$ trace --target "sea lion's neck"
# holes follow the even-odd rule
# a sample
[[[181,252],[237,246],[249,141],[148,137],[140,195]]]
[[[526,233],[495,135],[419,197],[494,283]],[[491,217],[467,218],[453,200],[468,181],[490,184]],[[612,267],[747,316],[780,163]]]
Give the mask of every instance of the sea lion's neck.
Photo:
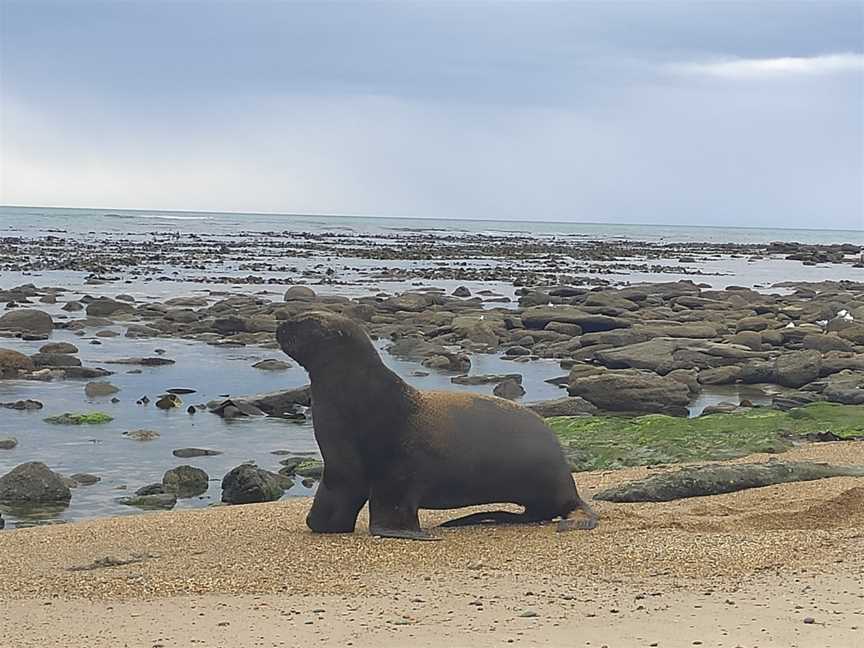
[[[365,358],[345,358],[307,367],[311,381],[313,407],[325,407],[332,412],[338,412],[347,418],[359,417],[368,418],[371,412],[376,419],[380,414],[382,409],[392,410],[405,400],[404,396],[413,391],[412,387],[406,383],[394,372],[384,365],[376,353]]]

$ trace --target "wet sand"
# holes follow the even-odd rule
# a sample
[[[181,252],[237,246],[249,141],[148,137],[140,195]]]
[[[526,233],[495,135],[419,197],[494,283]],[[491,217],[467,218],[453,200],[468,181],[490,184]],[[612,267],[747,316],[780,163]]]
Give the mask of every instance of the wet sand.
[[[499,527],[435,530],[442,542],[424,543],[375,539],[367,536],[365,514],[352,536],[313,536],[302,524],[309,500],[95,520],[59,526],[18,530],[0,535],[0,645],[19,646],[331,646],[638,646],[853,647],[864,639],[864,479],[836,478],[660,504],[597,504],[602,523],[596,531],[556,534],[552,526]],[[784,460],[807,459],[864,465],[864,441],[806,445],[783,455]],[[650,468],[577,474],[580,489],[588,495],[608,485],[647,474]],[[423,523],[430,526],[453,516],[450,512],[425,513]],[[95,562],[107,557],[138,562],[108,568]],[[770,460],[765,454],[738,461]]]

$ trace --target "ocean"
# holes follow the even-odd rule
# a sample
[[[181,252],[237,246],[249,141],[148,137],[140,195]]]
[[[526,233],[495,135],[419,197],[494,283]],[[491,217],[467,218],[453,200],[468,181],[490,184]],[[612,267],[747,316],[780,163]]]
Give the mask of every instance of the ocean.
[[[203,233],[212,235],[292,230],[316,233],[333,232],[353,232],[358,234],[379,235],[405,231],[454,234],[530,234],[541,237],[568,237],[592,240],[626,240],[664,243],[675,242],[693,242],[755,244],[776,241],[791,241],[810,244],[864,244],[864,222],[859,230],[757,228],[737,227],[547,222],[539,220],[504,221],[486,220],[403,218],[334,215],[235,213],[87,208],[58,208],[15,206],[0,206],[0,234],[7,236],[28,235],[60,231],[75,234],[101,236],[124,235],[146,235],[155,232]]]

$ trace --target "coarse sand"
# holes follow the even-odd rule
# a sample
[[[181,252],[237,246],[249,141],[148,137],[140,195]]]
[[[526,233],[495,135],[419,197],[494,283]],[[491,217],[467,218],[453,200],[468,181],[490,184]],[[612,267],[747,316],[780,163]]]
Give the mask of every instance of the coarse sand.
[[[576,646],[617,648],[633,646],[852,647],[864,644],[864,479],[842,477],[655,504],[594,503],[602,519],[597,530],[556,533],[553,525],[433,529],[440,543],[370,538],[364,511],[354,535],[313,536],[303,524],[309,500],[295,499],[274,503],[103,519],[0,533],[0,647],[145,648],[280,646]],[[864,465],[864,441],[802,445],[781,458]],[[653,473],[658,467],[576,474],[581,493],[586,496],[610,485]],[[453,516],[453,512],[422,512],[422,524],[430,527]],[[771,455],[753,455],[740,461],[768,461]]]

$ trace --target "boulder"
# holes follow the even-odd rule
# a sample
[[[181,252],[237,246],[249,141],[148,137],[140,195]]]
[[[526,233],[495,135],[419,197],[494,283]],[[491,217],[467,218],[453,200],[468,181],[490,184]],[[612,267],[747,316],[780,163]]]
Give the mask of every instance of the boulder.
[[[45,354],[74,354],[80,352],[77,346],[67,342],[55,342],[46,344],[39,348],[39,352]]]
[[[284,294],[284,302],[314,302],[317,297],[316,293],[311,288],[304,286],[293,286],[288,288]]]
[[[241,504],[272,501],[278,500],[284,493],[279,475],[270,472],[259,468],[252,464],[241,464],[225,475],[222,481],[222,501],[231,504]]]
[[[699,382],[703,385],[723,385],[736,383],[740,377],[741,373],[741,368],[737,366],[725,366],[706,369],[699,372],[698,377]]]
[[[234,316],[228,316],[226,317],[221,317],[213,320],[212,325],[213,330],[223,335],[230,335],[247,331],[247,322],[242,318]]]
[[[620,371],[609,371],[570,380],[567,392],[572,396],[580,396],[601,409],[610,411],[649,412],[663,413],[678,416],[685,416],[689,413],[687,407],[691,398],[689,388],[684,384],[675,380],[650,374]]]
[[[46,353],[40,352],[32,355],[31,360],[36,368],[49,367],[66,367],[81,366],[81,360],[76,356],[66,353]]]
[[[265,359],[252,365],[253,368],[269,371],[280,371],[287,370],[293,366],[288,362],[276,359]]]
[[[286,416],[292,419],[300,406],[307,407],[311,405],[311,397],[310,386],[306,385],[300,388],[232,398],[208,403],[210,411],[226,418],[231,418],[233,414],[240,416],[255,416],[266,415],[279,417]]]
[[[86,315],[93,317],[110,317],[125,313],[131,313],[135,310],[132,305],[105,297],[101,297],[89,303],[86,307]]]
[[[830,377],[822,391],[822,396],[828,401],[850,405],[860,405],[864,404],[864,373],[846,370],[834,374]]]
[[[593,414],[598,412],[598,408],[588,401],[580,397],[565,397],[557,399],[537,402],[528,404],[527,407],[543,418],[547,418],[561,416],[576,416],[586,414]]]
[[[819,378],[821,367],[821,353],[814,350],[804,350],[783,354],[776,359],[774,365],[775,378],[778,384],[788,387],[798,388]]]
[[[647,341],[616,348],[597,351],[594,356],[596,360],[605,366],[612,369],[632,368],[656,371],[662,366],[666,365],[674,352],[686,344],[688,340],[658,337]]]
[[[32,371],[34,367],[33,361],[27,356],[19,352],[10,349],[0,348],[0,379],[5,378],[14,378],[18,376],[20,372]]]
[[[551,322],[558,322],[577,325],[586,333],[631,327],[631,321],[622,318],[593,314],[571,306],[538,306],[527,309],[522,313],[521,318],[525,327],[531,329],[543,329]]]
[[[18,442],[16,438],[12,437],[2,436],[0,439],[0,450],[9,450],[13,449],[17,446]]]
[[[864,345],[864,324],[856,322],[845,327],[837,333],[840,337],[856,345]]]
[[[174,493],[154,493],[156,494],[137,495],[119,498],[117,502],[123,505],[144,509],[171,509],[176,505],[177,497]]]
[[[53,330],[53,321],[50,315],[46,312],[34,309],[17,309],[0,316],[0,330],[13,331],[28,336],[41,337],[49,335]]]
[[[747,384],[768,383],[773,383],[776,381],[775,368],[775,364],[769,361],[755,360],[743,364],[740,368],[739,380],[743,383]]]
[[[553,321],[545,325],[544,330],[551,331],[572,337],[581,336],[583,332],[581,327],[577,324]]]
[[[93,485],[101,481],[101,478],[95,475],[87,473],[76,473],[69,476],[69,478],[79,485],[86,486]]]
[[[50,470],[43,462],[30,462],[19,465],[0,478],[0,503],[15,506],[22,506],[52,504],[67,504],[71,498],[71,492],[60,475]]]
[[[102,381],[90,382],[85,385],[85,395],[89,398],[94,398],[108,396],[116,393],[120,391],[119,388],[108,382]]]
[[[511,379],[507,379],[496,385],[493,390],[493,394],[498,397],[510,400],[514,400],[521,397],[525,394],[525,390],[522,386],[521,383]]]
[[[202,469],[187,465],[183,465],[167,470],[163,476],[162,483],[166,493],[174,493],[181,498],[187,498],[196,496],[206,492],[209,486],[209,478],[206,472]]]
[[[381,311],[396,312],[402,311],[418,313],[424,311],[435,303],[442,303],[442,298],[436,295],[420,293],[412,293],[408,292],[397,296],[391,297],[380,303],[378,307]]]
[[[850,341],[836,335],[830,334],[809,334],[804,336],[802,343],[803,349],[816,350],[822,353],[826,353],[832,351],[842,351],[849,352],[854,351],[854,346]]]

